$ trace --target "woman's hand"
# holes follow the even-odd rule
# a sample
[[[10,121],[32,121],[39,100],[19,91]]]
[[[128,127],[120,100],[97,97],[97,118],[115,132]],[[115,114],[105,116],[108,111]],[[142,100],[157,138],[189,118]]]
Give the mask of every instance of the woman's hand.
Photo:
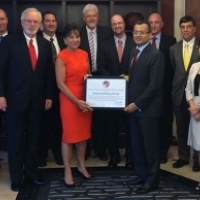
[[[188,109],[190,113],[190,114],[196,121],[200,121],[200,110],[199,106],[193,105],[195,106],[190,106]]]
[[[85,74],[84,76],[84,80],[86,80],[89,76],[93,76],[90,74]]]
[[[80,100],[78,100],[78,103],[79,109],[83,111],[84,112],[86,112],[90,110],[90,111],[94,110],[89,106],[90,105],[85,102],[86,101]]]

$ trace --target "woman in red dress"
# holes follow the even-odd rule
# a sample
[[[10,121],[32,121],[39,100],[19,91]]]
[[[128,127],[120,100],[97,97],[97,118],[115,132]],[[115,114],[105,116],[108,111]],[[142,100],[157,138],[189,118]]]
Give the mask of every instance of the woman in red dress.
[[[63,130],[62,137],[62,154],[65,167],[65,176],[64,178],[66,186],[72,188],[74,187],[74,182],[72,174],[70,165],[70,161],[72,153],[73,144],[77,145],[76,146],[78,162],[78,171],[88,180],[91,176],[85,167],[85,156],[86,142],[91,136],[91,122],[92,110],[88,104],[83,100],[84,86],[84,78],[88,76],[89,72],[89,67],[88,56],[86,52],[78,48],[80,44],[80,35],[78,27],[74,24],[69,24],[64,28],[63,33],[64,40],[67,47],[63,50],[57,55],[56,64],[56,76],[57,84],[60,90],[60,112],[62,123]]]

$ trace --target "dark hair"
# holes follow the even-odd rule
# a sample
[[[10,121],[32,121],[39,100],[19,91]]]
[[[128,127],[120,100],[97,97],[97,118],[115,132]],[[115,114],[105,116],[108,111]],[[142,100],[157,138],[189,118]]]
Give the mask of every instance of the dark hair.
[[[141,21],[137,21],[134,26],[137,25],[141,25],[146,24],[148,28],[148,29],[149,34],[151,31],[151,27],[150,23],[144,20],[139,20]]]
[[[43,12],[42,15],[42,23],[44,21],[45,15],[50,14],[54,15],[55,19],[57,20],[56,14],[52,11],[46,10],[48,11]]]
[[[76,32],[80,33],[80,29],[79,29],[78,25],[74,24],[76,23],[70,23],[72,24],[68,24],[64,27],[63,32],[62,34],[64,38],[67,36],[71,35],[71,33],[76,33]]]
[[[193,26],[197,27],[196,26],[196,22],[192,16],[191,16],[188,15],[184,16],[180,19],[179,24],[180,27],[182,23],[191,22],[192,22]]]

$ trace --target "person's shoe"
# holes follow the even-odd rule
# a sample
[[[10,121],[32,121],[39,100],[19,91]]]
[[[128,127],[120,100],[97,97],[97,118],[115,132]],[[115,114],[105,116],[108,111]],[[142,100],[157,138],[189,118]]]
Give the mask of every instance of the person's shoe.
[[[178,142],[176,137],[174,136],[172,136],[171,143],[171,145],[178,145]]]
[[[180,168],[184,166],[189,164],[189,161],[185,161],[180,159],[173,164],[173,168]]]
[[[106,154],[107,153],[103,153],[101,154],[97,154],[97,158],[103,161],[106,161],[108,158]]]
[[[144,180],[143,182],[139,177],[137,177],[131,181],[130,184],[136,185],[143,184],[144,184]]]
[[[69,189],[74,189],[75,188],[75,184],[67,184],[65,181],[64,183],[65,187]]]
[[[77,170],[80,176],[85,180],[90,180],[94,178],[94,176],[90,175],[91,176],[87,177],[79,171],[78,167]]]
[[[31,178],[27,176],[26,176],[24,180],[26,182],[31,183],[36,185],[40,185],[40,186],[45,184],[43,179],[39,178]]]
[[[134,168],[134,164],[133,159],[129,158],[127,158],[126,161],[125,166],[128,168]]]
[[[85,161],[90,157],[90,153],[86,153],[85,156]]]
[[[55,158],[55,163],[58,165],[64,165],[62,157],[55,157],[54,160]]]
[[[163,164],[167,163],[168,161],[168,160],[167,156],[161,156],[160,163]]]
[[[143,186],[136,189],[135,192],[137,194],[145,194],[153,191],[159,187],[157,186],[151,186],[146,184],[144,185]]]
[[[16,182],[12,182],[11,185],[11,190],[15,192],[18,192],[21,185],[20,183]]]
[[[44,180],[40,178],[35,178],[33,181],[34,184],[36,185],[40,185],[40,186],[45,184]]]
[[[200,166],[198,164],[194,163],[192,167],[192,171],[195,172],[199,172],[200,170]]]
[[[47,163],[46,159],[40,159],[38,163],[38,166],[41,167],[46,167],[47,165]]]
[[[108,167],[113,168],[117,168],[118,167],[118,163],[116,159],[112,158],[111,159],[108,164]]]

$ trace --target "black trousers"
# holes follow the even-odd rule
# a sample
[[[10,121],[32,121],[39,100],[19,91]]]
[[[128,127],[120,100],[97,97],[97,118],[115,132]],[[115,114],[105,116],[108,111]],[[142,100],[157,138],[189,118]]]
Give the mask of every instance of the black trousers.
[[[137,174],[140,178],[142,180],[147,184],[151,186],[157,186],[159,182],[159,165],[160,161],[159,144],[159,135],[158,130],[159,118],[157,117],[147,118],[142,117],[140,118],[132,115],[131,114],[130,119],[131,141],[132,145],[135,168]]]
[[[188,109],[189,106],[187,102],[184,93],[183,98],[181,104],[178,106],[174,106],[174,110],[176,121],[177,130],[178,146],[178,151],[179,159],[186,161],[189,161],[190,157],[190,147],[187,145],[188,135],[189,126],[190,116]]]
[[[6,116],[6,121],[8,136],[8,149],[9,169],[10,173],[11,181],[16,182],[21,182],[23,178],[23,174],[33,179],[37,177],[37,173],[38,147],[39,132],[40,126],[41,112],[33,108],[32,104],[31,102],[27,109],[21,112],[17,112],[7,107]]]
[[[99,111],[99,114],[101,121],[99,121],[98,127],[96,130],[94,137],[94,144],[95,152],[97,155],[103,153],[105,153],[106,148],[108,148],[110,156],[113,158],[118,157],[120,156],[119,151],[119,135],[120,115],[120,111],[115,110],[111,111],[107,110],[103,110]]]
[[[164,103],[164,113],[162,117],[160,117],[159,124],[159,129],[160,147],[160,152],[161,156],[166,157],[171,144],[173,133],[173,107],[172,102],[169,98],[165,98]]]
[[[48,151],[49,143],[50,141],[50,146],[55,159],[57,158],[61,158],[61,143],[62,131],[62,127],[60,115],[60,106],[58,96],[57,99],[54,99],[53,104],[51,109],[47,111],[44,111],[42,115],[40,130],[39,145],[39,159],[42,160],[46,159],[48,155]]]

